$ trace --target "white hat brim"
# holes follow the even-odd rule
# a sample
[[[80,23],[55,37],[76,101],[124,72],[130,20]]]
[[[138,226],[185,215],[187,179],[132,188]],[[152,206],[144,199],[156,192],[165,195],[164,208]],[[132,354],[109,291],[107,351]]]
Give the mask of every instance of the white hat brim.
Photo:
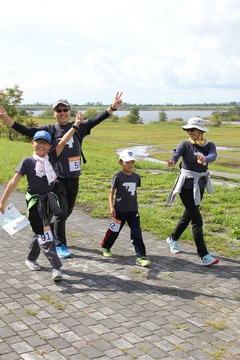
[[[186,130],[195,128],[199,130],[204,132],[208,132],[209,130],[209,129],[203,126],[195,125],[185,125],[181,127],[185,130]]]

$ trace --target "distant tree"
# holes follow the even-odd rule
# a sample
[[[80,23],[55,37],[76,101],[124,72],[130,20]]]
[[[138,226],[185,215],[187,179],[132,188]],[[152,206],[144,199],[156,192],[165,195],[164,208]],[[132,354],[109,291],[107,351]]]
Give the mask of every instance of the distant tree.
[[[139,107],[138,106],[134,106],[130,111],[130,115],[131,114],[135,115],[138,119],[140,118],[139,109]]]
[[[214,112],[213,112],[210,118],[210,119],[212,126],[216,127],[220,127],[221,125],[221,113],[218,111]]]
[[[160,111],[162,112],[159,112],[159,122],[163,122],[167,120],[167,115],[164,111]]]
[[[225,111],[217,111],[213,112],[211,117],[210,118],[214,126],[219,126],[219,121],[220,123],[223,121],[239,121],[240,119],[240,106],[234,106]]]
[[[142,124],[143,122],[140,116],[139,112],[139,108],[138,106],[134,106],[130,111],[130,114],[127,116],[128,120],[131,124]]]
[[[17,84],[12,88],[6,88],[0,91],[0,105],[4,107],[10,117],[17,120],[18,122],[23,123],[27,126],[37,126],[37,123],[33,120],[32,116],[29,116],[28,112],[22,109],[18,110],[16,106],[20,105],[23,99],[22,94],[23,96],[23,90],[22,92]],[[26,137],[18,133],[13,129],[5,124],[1,122],[1,134],[8,134],[9,139],[12,140],[18,139],[21,140],[26,140]]]
[[[95,108],[91,108],[87,110],[84,114],[84,118],[87,119],[91,118],[97,115],[97,109]]]
[[[135,114],[131,114],[131,113],[126,117],[128,118],[128,122],[131,124],[137,124],[138,122],[138,118]]]
[[[23,99],[22,94],[23,96],[23,91],[20,90],[18,85],[15,85],[14,88],[6,88],[2,90],[0,90],[0,105],[4,107],[10,117],[14,117],[17,113],[18,112],[16,108],[17,105],[21,104],[21,103]]]
[[[227,117],[228,119],[226,120],[232,121],[239,120],[240,116],[240,106],[236,106],[232,108],[230,108],[227,112]]]

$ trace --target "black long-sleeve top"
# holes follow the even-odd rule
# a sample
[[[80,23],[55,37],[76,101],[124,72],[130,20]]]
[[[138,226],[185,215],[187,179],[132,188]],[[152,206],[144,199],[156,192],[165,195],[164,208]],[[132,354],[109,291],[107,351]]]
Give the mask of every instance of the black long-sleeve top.
[[[110,115],[106,110],[100,114],[92,118],[85,120],[81,122],[79,128],[68,142],[59,157],[55,167],[55,171],[58,177],[63,178],[72,178],[80,176],[80,168],[81,148],[84,137],[90,134],[92,128],[99,124],[104,120],[108,118]],[[50,133],[52,137],[53,148],[55,148],[58,143],[65,133],[71,128],[74,123],[72,120],[65,125],[55,124],[45,125],[37,127],[27,127],[15,121],[12,128],[24,135],[32,138],[37,131],[44,130]]]

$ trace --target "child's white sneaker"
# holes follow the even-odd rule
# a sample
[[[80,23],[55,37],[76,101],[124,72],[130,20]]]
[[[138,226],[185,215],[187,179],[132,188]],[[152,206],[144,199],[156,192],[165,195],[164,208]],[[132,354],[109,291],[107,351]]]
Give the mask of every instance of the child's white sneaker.
[[[212,257],[210,254],[209,254],[205,255],[205,256],[201,258],[201,265],[206,266],[210,266],[214,264],[216,264],[220,261],[218,260],[220,259]]]
[[[32,261],[27,259],[26,258],[25,263],[32,271],[37,271],[41,270],[41,266],[35,261]]]
[[[170,251],[175,254],[180,254],[180,251],[178,245],[178,241],[173,240],[171,237],[168,237],[166,240],[166,241],[170,246]]]
[[[60,269],[53,269],[52,272],[52,280],[54,281],[58,281],[62,280],[62,270]]]

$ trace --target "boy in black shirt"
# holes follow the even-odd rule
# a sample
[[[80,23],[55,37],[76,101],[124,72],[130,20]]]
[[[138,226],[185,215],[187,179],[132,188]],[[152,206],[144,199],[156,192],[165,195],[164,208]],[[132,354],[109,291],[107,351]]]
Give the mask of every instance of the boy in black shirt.
[[[47,132],[43,130],[36,132],[31,143],[34,149],[33,155],[25,158],[20,162],[15,171],[15,174],[8,184],[0,201],[0,211],[4,214],[5,203],[17,184],[24,175],[27,175],[28,186],[26,198],[28,210],[28,217],[34,234],[33,239],[30,245],[30,250],[26,260],[26,264],[31,270],[36,271],[41,270],[40,265],[36,262],[41,250],[49,261],[52,267],[52,280],[57,281],[62,279],[62,273],[61,268],[62,264],[57,254],[50,226],[51,216],[55,214],[61,217],[63,213],[58,205],[58,201],[56,193],[57,177],[54,168],[55,164],[65,145],[70,140],[82,121],[81,115],[78,115],[74,124],[62,138],[56,147],[52,151],[52,142],[51,135]]]
[[[135,161],[135,157],[132,151],[128,149],[121,151],[119,158],[119,163],[122,167],[122,171],[118,172],[113,179],[109,195],[110,213],[112,217],[112,221],[101,244],[103,248],[103,256],[112,256],[111,248],[118,236],[126,221],[131,229],[131,242],[134,246],[137,258],[136,260],[136,264],[142,266],[146,266],[150,265],[150,261],[146,257],[146,251],[142,236],[140,225],[140,217],[138,211],[137,193],[136,189],[141,186],[141,180],[139,175],[133,171]],[[115,203],[114,200],[115,191],[116,192]]]

